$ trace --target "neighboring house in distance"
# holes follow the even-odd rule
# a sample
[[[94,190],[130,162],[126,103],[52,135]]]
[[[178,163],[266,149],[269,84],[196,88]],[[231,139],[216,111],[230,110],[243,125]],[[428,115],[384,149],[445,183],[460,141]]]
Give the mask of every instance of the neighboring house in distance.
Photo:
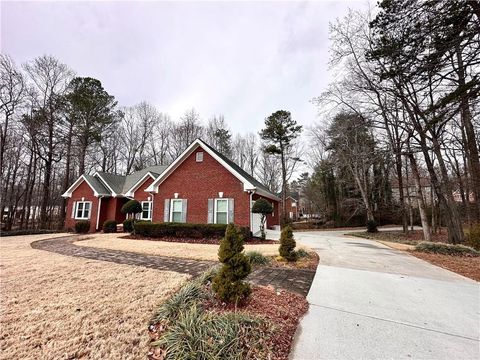
[[[72,228],[77,220],[90,220],[91,224],[90,232],[100,230],[104,221],[115,220],[119,223],[126,219],[120,210],[124,203],[132,198],[141,202],[144,211],[139,215],[141,219],[156,222],[217,223],[233,223],[250,228],[255,235],[260,229],[260,214],[251,214],[252,203],[261,197],[273,203],[274,212],[267,216],[267,228],[273,228],[279,225],[279,198],[232,161],[198,138],[169,166],[158,166],[150,167],[126,176],[98,172],[93,175],[82,175],[62,196],[69,198],[65,226],[68,230]]]
[[[416,185],[413,179],[408,179],[408,187],[407,184],[407,180],[403,178],[403,191],[406,202],[410,201],[412,207],[418,207]],[[431,205],[432,193],[432,189],[431,184],[429,178],[425,177],[420,177],[420,185],[424,200],[427,205]],[[392,194],[392,199],[398,203],[400,199],[400,192],[399,188],[398,179],[394,178],[391,182]]]
[[[285,205],[286,209],[286,215],[289,219],[293,221],[297,221],[299,217],[299,203],[297,199],[296,199],[292,196],[288,196],[286,199]]]

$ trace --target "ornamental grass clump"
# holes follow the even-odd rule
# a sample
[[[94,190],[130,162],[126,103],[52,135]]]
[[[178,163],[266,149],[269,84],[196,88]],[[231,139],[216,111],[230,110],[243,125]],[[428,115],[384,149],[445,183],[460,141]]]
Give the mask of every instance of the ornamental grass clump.
[[[427,242],[420,242],[415,248],[416,251],[439,254],[455,256],[459,256],[476,257],[480,256],[480,252],[470,247],[462,245],[457,245],[441,243]]]
[[[251,291],[249,284],[243,281],[251,273],[251,265],[249,260],[243,252],[244,248],[243,244],[245,240],[239,234],[233,224],[229,224],[226,229],[225,236],[220,243],[219,254],[219,260],[223,265],[219,272],[213,279],[212,287],[217,296],[223,301],[233,303],[237,303],[248,296]]]
[[[280,256],[289,261],[297,261],[297,254],[295,251],[296,243],[293,236],[292,228],[289,226],[285,226],[281,232],[279,252]]]
[[[261,265],[267,265],[270,263],[270,259],[258,251],[250,251],[245,254],[248,259],[249,259],[250,263],[252,266]]]

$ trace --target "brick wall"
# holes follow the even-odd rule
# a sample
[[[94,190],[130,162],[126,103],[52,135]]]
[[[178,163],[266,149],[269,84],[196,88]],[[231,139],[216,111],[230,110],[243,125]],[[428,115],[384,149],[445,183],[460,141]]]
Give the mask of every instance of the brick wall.
[[[74,191],[71,198],[68,201],[65,224],[65,229],[74,229],[75,222],[80,220],[72,219],[72,207],[74,202],[78,201],[82,201],[82,196],[84,199],[84,201],[92,201],[92,206],[90,216],[90,232],[94,232],[96,227],[97,216],[98,206],[98,198],[94,196],[94,192],[84,180]]]
[[[164,200],[174,198],[174,193],[178,193],[178,199],[187,199],[187,222],[192,223],[207,223],[208,219],[208,199],[219,197],[218,193],[223,191],[223,198],[234,198],[234,223],[244,226],[250,226],[250,217],[249,194],[243,190],[243,184],[226,169],[205,151],[198,147],[188,158],[181,163],[178,167],[159,187],[159,193],[154,196],[153,221],[158,222],[163,222],[164,218]],[[203,162],[196,162],[196,152],[203,151]]]
[[[280,206],[279,202],[259,195],[255,193],[252,197],[252,200],[255,201],[259,199],[259,198],[263,198],[269,202],[274,204],[273,205],[274,209],[273,214],[268,214],[267,216],[266,223],[266,227],[268,228],[272,228],[276,225],[280,224],[279,210],[279,206]]]
[[[154,180],[150,177],[148,177],[144,182],[134,193],[134,199],[140,202],[144,201],[148,201],[149,196],[151,199],[151,194],[145,191],[153,182]]]

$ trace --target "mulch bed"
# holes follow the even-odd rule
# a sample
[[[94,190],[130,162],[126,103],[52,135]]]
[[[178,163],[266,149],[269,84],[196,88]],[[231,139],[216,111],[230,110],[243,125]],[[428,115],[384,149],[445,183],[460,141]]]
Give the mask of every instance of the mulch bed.
[[[272,287],[256,286],[252,288],[252,293],[245,303],[238,305],[237,310],[243,311],[252,315],[261,317],[265,319],[274,326],[273,332],[269,334],[265,340],[267,345],[272,351],[270,359],[281,360],[287,360],[293,341],[296,330],[300,320],[308,309],[308,303],[304,297],[300,295],[282,290],[277,291]],[[218,300],[214,299],[204,304],[205,308],[210,311],[221,312],[231,312],[235,311],[235,306],[226,304]]]
[[[480,282],[480,257],[458,256],[428,253],[416,251],[409,251],[409,254],[438,266],[472,279]]]
[[[415,245],[422,241],[424,241],[423,236],[423,230],[413,230],[403,234],[403,231],[380,231],[376,233],[369,233],[365,232],[357,233],[350,233],[350,235],[376,240],[382,240],[386,241],[402,243],[411,245]],[[437,233],[431,235],[431,242],[439,242],[446,243],[448,238],[447,230],[442,230]]]
[[[173,242],[181,243],[204,244],[214,244],[219,245],[221,238],[187,238],[165,237],[157,238],[149,237],[145,237],[138,235],[127,235],[119,238],[125,239],[144,240],[156,241]],[[250,238],[245,240],[245,244],[251,245],[264,244],[278,244],[278,241],[272,240],[262,240],[258,238]]]

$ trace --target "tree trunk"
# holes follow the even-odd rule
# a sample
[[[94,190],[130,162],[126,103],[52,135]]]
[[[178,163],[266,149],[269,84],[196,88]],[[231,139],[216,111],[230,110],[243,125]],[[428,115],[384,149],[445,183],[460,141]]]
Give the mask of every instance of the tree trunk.
[[[426,210],[425,202],[421,187],[420,177],[415,157],[413,153],[409,153],[408,158],[409,156],[413,176],[415,184],[417,201],[421,220],[423,233],[425,241],[431,241],[431,233],[427,215]]]
[[[439,163],[440,172],[442,176],[442,181],[439,180],[436,172],[430,157],[426,143],[425,135],[420,133],[421,146],[432,183],[440,205],[445,212],[445,219],[448,229],[448,242],[454,244],[458,244],[463,242],[464,238],[463,228],[457,206],[453,198],[453,192],[448,177],[448,173],[443,158],[438,141],[436,137],[432,137],[433,149],[435,155]]]
[[[475,130],[471,120],[472,118],[468,99],[464,96],[461,97],[461,108],[460,117],[466,136],[465,147],[469,164],[471,184],[471,188],[475,198],[476,210],[475,218],[480,221],[480,162],[477,138],[476,140]],[[456,46],[456,53],[458,68],[457,75],[458,73],[458,82],[460,88],[465,87],[465,71],[461,51],[458,43]],[[469,194],[467,194],[467,199],[469,199]]]
[[[83,175],[85,172],[85,165],[86,151],[86,147],[82,146],[81,147],[79,157],[79,175]]]
[[[395,156],[396,168],[397,176],[398,180],[399,198],[401,210],[402,220],[402,225],[403,231],[404,233],[408,232],[408,223],[405,202],[405,198],[403,186],[402,162],[402,156],[398,152]]]
[[[409,222],[410,226],[410,230],[413,231],[414,229],[413,210],[410,192],[410,184],[408,168],[408,160],[406,156],[405,159],[406,179],[406,192],[408,207]]]
[[[71,151],[72,144],[73,128],[74,123],[71,120],[68,133],[67,143],[66,158],[65,171],[63,187],[63,193],[67,190],[70,185],[70,173]],[[60,212],[60,218],[59,229],[63,228],[66,216],[66,211],[68,199],[64,198],[63,197]]]
[[[284,149],[282,144],[280,145],[281,155],[282,176],[282,207],[281,222],[282,228],[286,221],[286,193],[287,189],[286,178],[287,176],[286,171],[286,167]]]
[[[375,221],[372,209],[367,192],[367,191],[361,181],[357,169],[354,169],[353,174],[358,187],[362,197],[365,207],[367,215],[367,221]]]

